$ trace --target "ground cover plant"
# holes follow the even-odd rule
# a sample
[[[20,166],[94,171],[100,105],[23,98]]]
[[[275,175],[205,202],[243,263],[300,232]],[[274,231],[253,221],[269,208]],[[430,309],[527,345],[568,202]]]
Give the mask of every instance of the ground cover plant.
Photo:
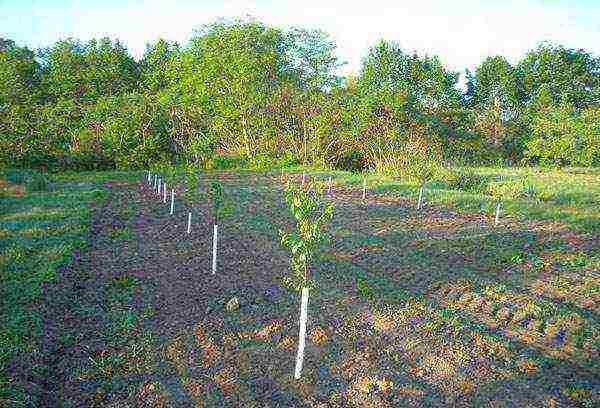
[[[48,344],[39,350],[17,349],[5,374],[9,388],[2,396],[7,403],[45,401],[51,406],[175,406],[445,406],[449,405],[552,406],[595,406],[599,403],[598,363],[600,264],[598,229],[572,218],[549,219],[546,213],[511,212],[510,199],[502,222],[496,228],[488,208],[459,202],[461,197],[490,204],[485,192],[450,191],[441,182],[430,183],[428,205],[416,213],[418,185],[409,179],[372,179],[373,191],[363,201],[360,177],[345,173],[333,174],[332,191],[324,198],[337,209],[324,230],[331,242],[314,259],[313,280],[319,284],[312,288],[302,377],[295,379],[292,370],[298,343],[298,292],[291,289],[288,278],[289,252],[280,242],[279,230],[291,231],[295,221],[286,205],[280,172],[198,172],[198,184],[205,186],[216,180],[226,189],[231,200],[231,214],[219,228],[219,274],[211,275],[212,201],[204,197],[183,200],[173,216],[142,173],[63,176],[55,188],[71,188],[74,196],[99,182],[108,193],[92,209],[87,245],[39,293]],[[534,187],[547,178],[553,180],[550,191],[563,197],[540,202],[559,215],[566,199],[585,216],[592,213],[577,187],[598,175],[546,173],[530,176]],[[23,381],[31,353],[45,362],[44,382],[37,388]],[[307,178],[327,182],[330,173],[305,169]],[[191,208],[198,214],[191,235],[186,234],[187,213]],[[181,198],[186,188],[184,172],[172,184]],[[285,174],[300,187],[302,170]],[[447,205],[446,198],[453,197],[459,204]],[[226,307],[236,297],[237,307]],[[492,179],[497,175],[476,170]]]

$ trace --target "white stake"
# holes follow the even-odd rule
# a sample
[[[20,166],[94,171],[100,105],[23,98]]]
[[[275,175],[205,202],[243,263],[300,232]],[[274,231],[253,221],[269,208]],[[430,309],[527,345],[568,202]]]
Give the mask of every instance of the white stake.
[[[420,190],[419,191],[419,195],[417,209],[420,209],[422,204],[422,199],[424,190],[424,186],[421,186]]]
[[[217,239],[218,225],[214,225],[213,243],[212,264],[212,272],[213,276],[216,272],[217,260]]]
[[[303,172],[302,179],[302,186],[304,186],[305,182],[305,178],[306,176],[305,172]]]
[[[281,182],[283,182],[284,176],[284,171],[282,167],[281,169]]]
[[[191,227],[192,213],[190,212],[188,212],[188,217],[187,230],[187,234],[190,234],[191,232]]]
[[[155,174],[153,178],[153,190],[155,190],[157,186],[157,175]]]
[[[294,376],[296,380],[300,379],[303,363],[305,343],[307,320],[307,314],[308,296],[309,292],[307,287],[302,288],[302,294],[300,316],[299,342],[298,346],[296,362],[295,371],[295,376]]]
[[[330,194],[332,185],[332,178],[330,175],[328,182],[328,194]]]
[[[501,202],[499,201],[497,204],[495,216],[495,226],[497,226],[499,221],[500,210],[501,206]]]
[[[362,199],[364,200],[366,197],[366,178],[364,178],[363,183],[363,190]]]
[[[147,178],[146,176],[147,182],[149,185],[150,183],[150,172],[148,169],[147,174]]]
[[[170,211],[170,215],[173,215],[174,211],[174,198],[175,192],[174,194],[174,189],[171,189],[171,202]]]
[[[167,187],[166,183],[164,183],[163,188],[163,203],[166,203],[167,201]]]

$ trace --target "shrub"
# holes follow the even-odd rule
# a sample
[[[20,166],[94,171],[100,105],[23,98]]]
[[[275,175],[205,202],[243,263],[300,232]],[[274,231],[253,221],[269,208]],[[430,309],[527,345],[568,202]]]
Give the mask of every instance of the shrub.
[[[488,177],[476,173],[471,169],[468,168],[460,170],[456,170],[448,168],[443,169],[445,170],[440,170],[438,177],[449,189],[461,190],[471,192],[481,192],[485,191],[485,187],[489,179]]]
[[[43,174],[37,173],[27,182],[26,186],[28,191],[48,191],[49,182],[48,178]]]
[[[546,112],[541,112],[534,117],[532,126],[533,136],[526,144],[524,155],[531,162],[536,162],[544,166],[550,166],[555,165],[596,166],[600,164],[600,108],[590,108],[577,112],[569,107],[559,107]]]
[[[490,182],[487,186],[486,193],[493,197],[500,199],[534,198],[536,198],[543,201],[548,199],[549,197],[547,193],[536,190],[536,189],[528,178],[523,178],[519,179],[503,179]]]
[[[48,190],[49,182],[48,178],[45,174],[35,170],[27,169],[5,169],[5,176],[8,181],[12,183],[21,185],[25,185],[28,191],[44,191]]]
[[[344,153],[339,157],[338,157],[334,163],[334,167],[335,169],[353,172],[360,172],[364,170],[365,166],[363,158],[361,152],[355,149]]]
[[[207,160],[204,164],[205,168],[209,170],[225,170],[238,168],[246,166],[246,161],[242,157],[238,156],[217,155]]]
[[[273,157],[268,154],[262,153],[263,154],[258,154],[254,156],[250,159],[250,164],[253,168],[262,169],[266,169],[270,168],[274,166],[276,161]]]
[[[288,167],[292,167],[300,164],[300,163],[297,159],[294,154],[291,150],[286,150],[283,156],[278,159],[277,164],[281,167],[287,168]]]

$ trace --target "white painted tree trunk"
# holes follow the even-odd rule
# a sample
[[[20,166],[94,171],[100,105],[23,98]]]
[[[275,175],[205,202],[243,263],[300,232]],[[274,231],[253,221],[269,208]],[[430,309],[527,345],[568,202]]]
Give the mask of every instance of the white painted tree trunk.
[[[157,186],[157,175],[154,175],[153,180],[153,190],[155,190]]]
[[[187,230],[187,234],[190,234],[191,232],[191,227],[192,213],[190,212],[188,212],[188,217]]]
[[[146,176],[147,180],[147,183],[150,184],[150,179],[151,175],[150,171],[147,171],[147,178]]]
[[[218,225],[216,224],[214,225],[213,242],[212,263],[212,274],[216,274],[217,258],[217,243]]]
[[[166,182],[163,186],[163,203],[167,204],[166,203],[167,201],[167,187]]]
[[[364,178],[363,181],[363,190],[362,199],[364,200],[366,197],[366,178]]]
[[[418,210],[421,209],[422,204],[422,200],[424,191],[424,186],[421,186],[420,190],[419,191],[418,203],[417,208]]]
[[[161,191],[162,179],[159,178],[158,180],[158,184],[157,191],[160,198]]]
[[[332,193],[331,192],[332,183],[332,179],[330,175],[328,182],[328,194]]]
[[[171,189],[171,200],[170,211],[170,215],[173,215],[174,211],[174,198],[175,192],[174,194],[174,189]]]
[[[302,292],[300,318],[299,341],[296,360],[295,372],[294,379],[300,379],[303,364],[305,344],[306,337],[307,319],[307,311],[309,291],[307,287],[303,287]]]
[[[495,219],[495,226],[497,226],[499,222],[500,211],[501,207],[501,203],[500,200],[497,204],[496,208]]]

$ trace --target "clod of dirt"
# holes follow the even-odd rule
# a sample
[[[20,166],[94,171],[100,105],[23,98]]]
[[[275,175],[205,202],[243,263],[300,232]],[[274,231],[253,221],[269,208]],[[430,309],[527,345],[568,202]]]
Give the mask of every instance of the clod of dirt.
[[[240,306],[240,305],[239,301],[237,297],[233,297],[227,302],[225,308],[228,312],[232,312],[238,310]]]

